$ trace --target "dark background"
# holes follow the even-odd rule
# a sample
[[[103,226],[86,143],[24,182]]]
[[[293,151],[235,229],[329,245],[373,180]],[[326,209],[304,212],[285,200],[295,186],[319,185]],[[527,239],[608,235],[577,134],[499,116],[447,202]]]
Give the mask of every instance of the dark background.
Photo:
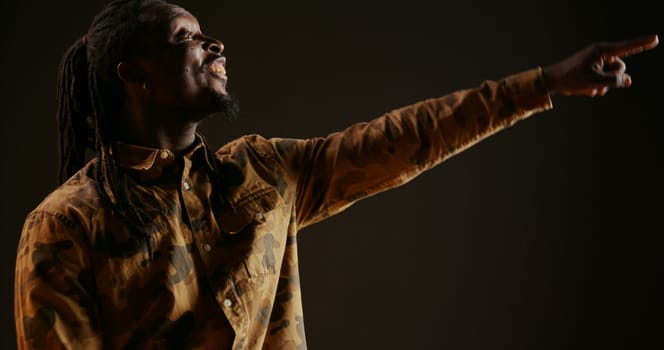
[[[604,98],[554,97],[554,109],[526,120],[486,140],[405,185],[360,202],[347,211],[300,232],[301,274],[309,349],[636,349],[661,347],[662,321],[655,306],[661,292],[655,288],[661,276],[662,160],[662,90],[664,49],[660,48],[625,60],[635,83],[629,90],[612,91]],[[664,31],[663,15],[645,1],[629,1],[616,6],[607,2],[465,1],[412,0],[398,3],[356,0],[319,2],[305,1],[264,4],[252,1],[177,1],[199,18],[205,32],[225,42],[231,88],[243,106],[240,121],[208,120],[201,128],[215,148],[245,133],[294,137],[323,136],[355,122],[371,119],[393,108],[555,61],[596,40],[621,40]],[[2,47],[1,183],[4,187],[0,201],[1,243],[0,337],[3,350],[15,348],[13,309],[13,272],[16,246],[25,215],[54,188],[56,180],[55,82],[58,62],[65,49],[84,32],[104,1],[24,2],[2,0]]]

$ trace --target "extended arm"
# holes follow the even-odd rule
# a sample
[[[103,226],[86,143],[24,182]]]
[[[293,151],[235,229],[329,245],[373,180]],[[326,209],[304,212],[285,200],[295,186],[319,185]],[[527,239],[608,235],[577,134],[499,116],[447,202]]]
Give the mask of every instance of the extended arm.
[[[530,115],[551,108],[550,94],[601,96],[610,89],[630,86],[631,79],[621,58],[656,47],[659,39],[655,36],[621,42],[593,44],[552,65],[519,73],[497,81],[486,81],[476,88],[461,90],[436,99],[431,99],[395,110],[369,122],[355,124],[343,131],[331,134],[326,137],[302,141],[272,139],[277,156],[293,166],[298,188],[298,221],[301,227],[335,214],[360,199],[407,182],[417,175],[497,132]]]

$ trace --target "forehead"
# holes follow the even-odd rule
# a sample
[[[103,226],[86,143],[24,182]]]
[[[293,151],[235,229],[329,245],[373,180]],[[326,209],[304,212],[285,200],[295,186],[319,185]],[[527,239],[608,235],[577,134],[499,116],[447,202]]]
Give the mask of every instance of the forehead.
[[[190,12],[179,6],[167,3],[157,3],[144,10],[141,16],[141,22],[148,24],[156,34],[163,35],[170,35],[182,27],[196,28],[200,27],[198,21]]]

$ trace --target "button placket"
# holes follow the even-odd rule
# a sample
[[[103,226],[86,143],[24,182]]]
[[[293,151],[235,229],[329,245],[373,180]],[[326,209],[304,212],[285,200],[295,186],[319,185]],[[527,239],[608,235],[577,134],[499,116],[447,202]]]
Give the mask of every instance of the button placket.
[[[192,189],[192,185],[190,180],[187,178],[183,180],[183,190],[186,191],[190,191]]]
[[[229,311],[233,314],[237,316],[242,316],[243,312],[241,305],[241,298],[240,298],[236,288],[237,288],[231,277],[227,281],[228,284],[224,290],[217,293],[217,300],[221,306]]]
[[[226,307],[231,307],[233,304],[232,300],[228,298],[227,298],[223,300],[223,305]]]

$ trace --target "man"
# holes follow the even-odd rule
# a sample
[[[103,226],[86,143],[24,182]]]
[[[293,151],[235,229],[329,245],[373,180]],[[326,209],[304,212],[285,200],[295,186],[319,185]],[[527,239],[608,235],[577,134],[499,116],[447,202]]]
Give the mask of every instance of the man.
[[[551,108],[550,94],[602,96],[610,89],[627,87],[632,83],[621,57],[656,47],[657,36],[616,43],[592,45],[555,64],[518,73],[503,79],[395,110],[369,122],[356,124],[320,139],[265,139],[258,135],[243,136],[212,153],[196,128],[207,117],[220,111],[232,119],[238,110],[228,91],[223,43],[203,34],[195,17],[180,7],[157,0],[112,1],[94,19],[87,33],[69,49],[62,61],[58,90],[62,184],[27,216],[16,256],[15,311],[19,348],[301,349],[306,347],[298,273],[296,235],[300,229],[342,211],[360,199],[400,185],[485,138],[526,117]],[[95,150],[96,157],[85,164],[87,148]]]

